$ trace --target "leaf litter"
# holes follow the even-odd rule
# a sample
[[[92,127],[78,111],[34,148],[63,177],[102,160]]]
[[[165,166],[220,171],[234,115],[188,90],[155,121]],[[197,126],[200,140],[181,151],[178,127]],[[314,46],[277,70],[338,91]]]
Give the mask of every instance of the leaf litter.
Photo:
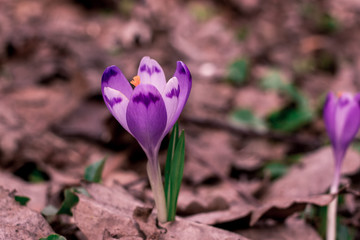
[[[359,68],[359,57],[356,14],[359,4],[352,0],[340,4],[332,0],[325,4],[309,2],[243,1],[197,1],[193,3],[177,1],[124,1],[116,7],[112,1],[77,1],[53,2],[49,0],[34,1],[4,0],[0,11],[0,158],[0,179],[2,204],[0,213],[3,217],[0,233],[3,239],[44,239],[55,231],[69,239],[116,239],[126,235],[130,239],[158,238],[201,239],[205,236],[209,239],[265,239],[320,239],[315,227],[299,217],[309,203],[324,207],[333,197],[327,194],[333,170],[332,149],[324,146],[327,140],[320,115],[321,99],[328,90],[360,90],[356,76]],[[157,227],[152,208],[153,204],[145,171],[145,156],[140,154],[140,148],[107,112],[100,95],[100,77],[105,67],[114,64],[122,67],[126,76],[136,71],[139,58],[148,54],[163,64],[166,75],[171,75],[174,67],[171,63],[180,60],[186,62],[193,74],[194,88],[180,121],[180,127],[186,130],[186,154],[183,184],[179,196],[177,222]],[[231,114],[241,109],[262,124],[270,115],[279,110],[295,109],[283,93],[261,89],[261,78],[273,70],[286,77],[287,83],[303,94],[314,109],[314,119],[290,133],[280,133],[268,128],[257,133],[249,125],[235,126],[230,121]],[[64,189],[80,186],[86,167],[108,155],[101,180],[106,187],[94,184],[84,185],[92,197],[78,194],[79,202],[73,209],[74,216],[55,216],[49,226],[39,213],[47,206],[61,207]],[[359,203],[356,193],[360,154],[355,150],[350,150],[344,163],[342,181],[347,188],[340,194],[346,198],[339,214],[346,219],[346,226],[359,226]],[[248,64],[241,64],[236,84],[226,81],[230,65],[240,59],[246,59]],[[275,180],[264,171],[268,163],[281,163],[286,171]],[[31,198],[26,206],[20,206],[14,199],[14,195]],[[164,167],[165,146],[161,146],[160,161]],[[291,155],[299,155],[299,161],[289,160]],[[171,14],[173,8],[178,14]]]

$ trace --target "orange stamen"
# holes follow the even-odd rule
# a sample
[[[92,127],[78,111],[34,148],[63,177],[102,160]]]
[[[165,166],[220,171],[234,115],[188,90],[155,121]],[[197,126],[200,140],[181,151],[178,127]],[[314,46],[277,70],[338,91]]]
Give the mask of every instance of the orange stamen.
[[[341,98],[341,97],[343,94],[344,93],[340,91],[338,92],[337,93],[337,97],[340,98]]]
[[[134,76],[132,80],[130,82],[132,85],[136,87],[137,86],[140,84],[140,78],[137,74],[136,76]]]

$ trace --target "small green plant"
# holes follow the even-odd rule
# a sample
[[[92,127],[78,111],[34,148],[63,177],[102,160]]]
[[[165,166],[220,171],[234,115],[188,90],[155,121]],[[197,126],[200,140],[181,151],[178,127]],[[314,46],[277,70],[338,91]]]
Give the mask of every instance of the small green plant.
[[[296,130],[308,123],[311,122],[314,116],[313,112],[309,105],[307,98],[292,84],[284,82],[280,74],[276,71],[272,71],[265,76],[262,80],[261,84],[263,88],[277,91],[282,94],[286,95],[290,100],[288,104],[283,108],[272,113],[267,117],[266,121],[269,128],[274,130],[286,132],[291,132]]]
[[[15,195],[14,197],[15,201],[17,201],[20,205],[25,206],[26,206],[27,202],[31,199],[25,196],[23,196]]]
[[[45,238],[41,238],[38,240],[66,240],[66,238],[60,235],[56,234],[52,234],[50,235]]]
[[[103,159],[99,161],[92,164],[85,169],[84,179],[89,182],[99,183],[101,182],[103,169],[106,161],[106,158],[103,158]]]

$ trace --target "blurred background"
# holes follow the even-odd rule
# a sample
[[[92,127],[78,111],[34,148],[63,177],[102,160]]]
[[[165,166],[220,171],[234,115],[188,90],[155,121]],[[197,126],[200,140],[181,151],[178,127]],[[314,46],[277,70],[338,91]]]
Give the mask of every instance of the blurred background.
[[[146,158],[138,144],[113,118],[103,102],[100,89],[100,80],[105,67],[116,64],[130,81],[137,72],[138,65],[143,55],[156,59],[164,69],[167,79],[171,79],[176,67],[176,61],[181,60],[188,66],[193,77],[193,86],[189,100],[180,118],[180,127],[186,130],[186,160],[183,186],[180,193],[178,214],[222,228],[260,239],[249,225],[249,212],[233,214],[232,206],[259,203],[265,200],[276,181],[291,173],[304,156],[321,151],[328,141],[321,115],[322,107],[327,91],[349,91],[356,94],[360,89],[360,2],[356,0],[281,1],[277,0],[210,0],[206,1],[166,0],[147,1],[143,0],[66,0],[62,1],[44,0],[0,0],[0,184],[10,189],[17,185],[20,192],[31,197],[29,207],[40,211],[50,203],[58,207],[63,198],[62,192],[66,187],[79,184],[86,166],[108,156],[103,175],[104,185],[122,184],[139,199],[152,202],[146,175]],[[356,196],[344,197],[345,204],[339,207],[344,218],[341,226],[349,240],[360,236],[355,229],[360,223],[359,202]],[[321,208],[314,208],[305,224],[307,231],[321,236]],[[330,152],[326,150],[325,161],[319,161],[318,172],[300,175],[305,178],[332,172],[333,162]],[[226,210],[230,217],[206,222],[195,217],[202,213],[213,213]],[[355,189],[359,167],[349,167],[347,180]],[[159,161],[164,164],[168,139],[164,139]],[[321,187],[310,194],[327,193],[327,179]],[[61,221],[51,225],[59,232],[63,233]],[[353,148],[356,160],[360,146],[356,143]],[[291,222],[283,231],[295,231]],[[78,239],[71,233],[67,233],[68,239]],[[312,179],[307,183],[311,185],[317,180]],[[296,183],[288,188],[297,188]]]

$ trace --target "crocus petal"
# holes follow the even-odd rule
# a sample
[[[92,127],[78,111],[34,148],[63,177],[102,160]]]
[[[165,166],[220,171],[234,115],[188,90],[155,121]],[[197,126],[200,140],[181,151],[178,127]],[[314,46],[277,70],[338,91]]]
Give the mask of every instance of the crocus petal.
[[[130,84],[123,74],[119,68],[113,65],[105,69],[105,70],[102,76],[101,86],[102,88],[102,94],[104,94],[104,89],[105,87],[109,87],[119,91],[123,94],[124,94],[129,100],[133,90]]]
[[[143,84],[150,84],[156,87],[159,92],[161,93],[164,91],[166,84],[165,74],[164,74],[163,70],[157,61],[146,56],[147,57],[143,57],[140,63],[138,70],[138,75],[140,78],[140,83]]]
[[[173,77],[167,82],[165,90],[162,95],[163,99],[165,103],[167,114],[167,125],[165,130],[164,135],[165,136],[173,125],[172,123],[173,117],[178,107],[178,103],[180,91],[180,88],[177,77]]]
[[[360,108],[360,93],[356,94],[354,97],[354,99],[358,104]]]
[[[348,93],[344,93],[338,100],[336,111],[335,119],[336,123],[336,135],[339,140],[339,147],[346,149],[358,131],[360,124],[360,109],[358,103],[352,95]]]
[[[126,119],[126,111],[129,101],[127,97],[119,91],[115,89],[108,87],[104,87],[103,90],[103,97],[106,104],[108,108],[112,114],[123,127],[125,130],[129,131]]]
[[[161,138],[165,129],[167,121],[167,114],[164,101],[159,91],[153,85],[147,84],[139,84],[134,90],[128,105],[126,114],[127,124],[131,134],[135,137],[148,155],[154,154],[154,151],[158,151],[162,138]]]
[[[326,128],[330,139],[332,144],[334,145],[336,141],[334,140],[336,139],[335,132],[335,112],[337,104],[337,99],[335,95],[331,92],[329,92],[326,99],[324,107],[323,114],[324,119]]]
[[[177,68],[174,74],[174,77],[178,78],[179,87],[180,85],[180,90],[178,100],[178,104],[175,112],[173,115],[171,120],[169,120],[167,132],[169,131],[169,130],[175,123],[179,117],[184,107],[189,96],[192,84],[192,78],[189,70],[183,62],[179,61],[177,63]]]

